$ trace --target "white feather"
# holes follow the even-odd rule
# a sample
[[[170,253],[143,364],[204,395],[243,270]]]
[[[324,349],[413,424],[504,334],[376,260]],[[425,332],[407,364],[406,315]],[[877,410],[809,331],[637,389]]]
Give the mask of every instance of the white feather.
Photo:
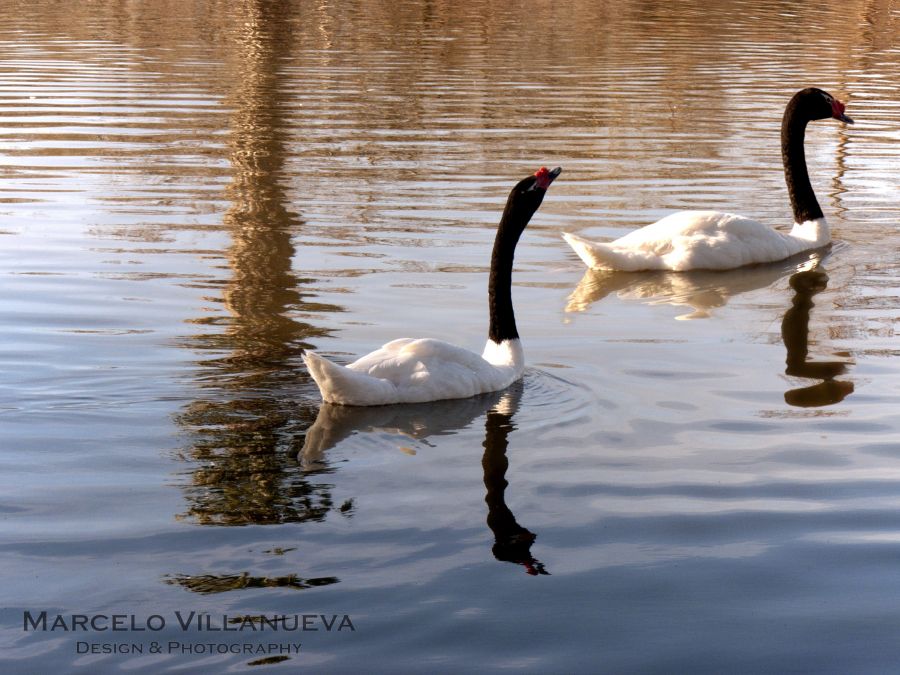
[[[795,225],[787,235],[751,219],[734,214],[711,211],[680,211],[610,242],[594,242],[573,234],[563,233],[563,237],[587,265],[594,269],[628,271],[659,270],[683,271],[696,269],[725,270],[752,264],[773,262],[785,259],[804,251],[823,247],[832,240],[825,217]]]
[[[524,369],[524,354],[519,339],[506,340],[498,344],[489,339],[482,356],[465,349],[440,340],[401,338],[390,342],[347,366],[340,366],[307,349],[303,358],[325,401],[336,404],[362,406],[413,403],[469,397],[506,388],[522,376]]]

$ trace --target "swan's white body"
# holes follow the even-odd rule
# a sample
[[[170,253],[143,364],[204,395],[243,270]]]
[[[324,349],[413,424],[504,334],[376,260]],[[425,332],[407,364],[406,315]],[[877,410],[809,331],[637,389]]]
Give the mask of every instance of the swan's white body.
[[[343,405],[364,406],[422,402],[469,397],[506,388],[521,377],[524,371],[524,355],[519,338],[498,343],[488,339],[483,356],[437,339],[423,339],[401,338],[390,342],[347,366],[340,366],[307,349],[303,358],[325,401]]]
[[[752,264],[773,262],[785,259],[804,251],[822,247],[831,242],[830,230],[824,217],[794,225],[789,234],[779,232],[754,220],[734,214],[712,211],[680,211],[613,241],[604,243],[591,241],[570,233],[563,233],[563,237],[588,266],[595,269],[626,271],[660,270],[683,271],[698,269],[725,270]]]
[[[845,114],[845,104],[819,88],[809,87],[795,93],[785,107],[781,128],[781,150],[785,179],[795,224],[789,233],[778,232],[756,221],[734,214],[710,211],[686,211],[675,213],[612,242],[594,242],[569,234],[562,235],[589,267],[602,270],[634,271],[653,270],[687,271],[696,269],[725,270],[753,264],[777,262],[806,251],[823,247],[830,242],[830,231],[811,184],[806,163],[804,146],[805,130],[810,121],[832,118],[846,124],[853,124],[853,120]]]

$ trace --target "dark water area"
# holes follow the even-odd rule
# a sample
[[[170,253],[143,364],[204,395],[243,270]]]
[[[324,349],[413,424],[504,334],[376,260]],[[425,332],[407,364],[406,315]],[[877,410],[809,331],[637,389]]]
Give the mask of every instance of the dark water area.
[[[0,653],[4,672],[228,672],[311,669],[317,672],[885,673],[900,661],[900,352],[900,9],[892,2],[433,2],[95,1],[67,4],[40,0],[0,5],[0,571],[3,576]],[[506,194],[515,182],[543,165],[564,167],[517,248],[513,294],[528,367],[520,386],[467,400],[363,410],[324,405],[300,358],[309,347],[345,364],[395,337],[438,337],[480,352],[487,334],[486,287],[491,244]],[[587,271],[559,233],[610,239],[684,208],[734,210],[783,230],[792,224],[780,158],[780,116],[793,91],[819,85],[847,103],[854,127],[827,120],[810,125],[805,146],[812,182],[835,235],[831,248],[780,263],[728,272],[614,274]],[[61,615],[163,617],[160,631],[23,630],[23,613]],[[81,644],[138,645],[129,653],[84,653]],[[260,617],[283,617],[279,630],[260,628]]]

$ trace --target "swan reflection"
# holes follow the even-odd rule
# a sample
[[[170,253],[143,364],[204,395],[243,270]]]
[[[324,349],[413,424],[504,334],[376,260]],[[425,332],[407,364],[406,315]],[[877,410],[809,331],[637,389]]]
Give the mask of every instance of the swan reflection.
[[[699,270],[684,272],[620,272],[588,269],[569,297],[565,308],[565,312],[581,312],[586,310],[594,303],[613,293],[623,299],[647,301],[653,303],[689,307],[691,311],[675,318],[682,320],[708,318],[712,310],[726,305],[730,298],[751,291],[767,288],[789,273],[813,268],[820,263],[821,252],[816,251],[775,263],[751,266],[728,271]]]
[[[505,503],[505,491],[509,484],[505,477],[509,464],[507,453],[509,433],[515,429],[512,418],[518,407],[521,395],[521,381],[513,387],[499,404],[487,412],[485,426],[484,452],[482,462],[486,492],[485,501],[488,507],[487,524],[496,539],[491,551],[497,560],[522,565],[529,575],[549,575],[543,564],[533,557],[530,550],[536,538],[535,534],[518,524],[514,515]]]
[[[841,401],[855,389],[852,382],[836,380],[836,377],[846,372],[848,364],[842,361],[808,361],[809,347],[809,328],[810,312],[814,306],[813,297],[827,288],[828,276],[822,269],[811,269],[796,273],[790,279],[789,283],[795,294],[792,300],[792,307],[786,311],[782,321],[782,337],[787,351],[785,375],[821,380],[818,384],[788,390],[784,396],[786,404],[801,407],[816,407],[834,404]]]
[[[407,438],[416,443],[426,443],[427,438],[451,434],[468,427],[480,416],[485,415],[485,430],[482,463],[488,513],[487,524],[494,536],[493,555],[497,560],[522,565],[529,575],[547,575],[544,565],[532,556],[530,549],[537,535],[521,526],[505,502],[506,474],[509,464],[507,453],[509,433],[514,430],[513,417],[518,409],[522,394],[521,380],[505,390],[475,397],[426,403],[367,407],[353,407],[323,404],[313,425],[308,429],[303,448],[297,457],[304,469],[312,471],[326,468],[325,455],[327,451],[349,437],[359,433],[386,433]],[[409,447],[400,445],[398,449],[415,454]]]

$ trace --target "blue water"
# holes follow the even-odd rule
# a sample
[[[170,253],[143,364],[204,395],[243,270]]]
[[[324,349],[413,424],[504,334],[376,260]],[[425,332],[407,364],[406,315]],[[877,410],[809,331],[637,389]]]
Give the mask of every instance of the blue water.
[[[900,347],[895,334],[900,316],[898,16],[888,3],[793,5],[764,2],[505,4],[221,2],[59,4],[40,0],[0,7],[0,571],[3,576],[0,653],[5,672],[216,672],[311,669],[316,672],[885,673],[900,660]],[[493,232],[509,186],[543,165],[564,168],[517,248],[513,295],[529,368],[519,387],[467,401],[367,410],[324,408],[299,356],[310,347],[345,363],[397,336],[440,337],[479,351],[486,337],[486,283]],[[597,238],[618,236],[679,208],[727,208],[785,228],[791,221],[779,157],[779,118],[791,93],[813,84],[847,101],[853,128],[826,121],[811,124],[806,144],[812,182],[835,233],[832,248],[783,263],[725,273],[606,275],[588,272],[558,235],[565,230]],[[73,615],[129,617],[127,630],[49,630],[58,614],[70,626]],[[48,628],[23,630],[24,614],[47,613]],[[283,617],[282,630],[250,630],[259,617]],[[177,621],[193,612],[228,632]],[[162,631],[137,630],[155,615],[166,623]]]

